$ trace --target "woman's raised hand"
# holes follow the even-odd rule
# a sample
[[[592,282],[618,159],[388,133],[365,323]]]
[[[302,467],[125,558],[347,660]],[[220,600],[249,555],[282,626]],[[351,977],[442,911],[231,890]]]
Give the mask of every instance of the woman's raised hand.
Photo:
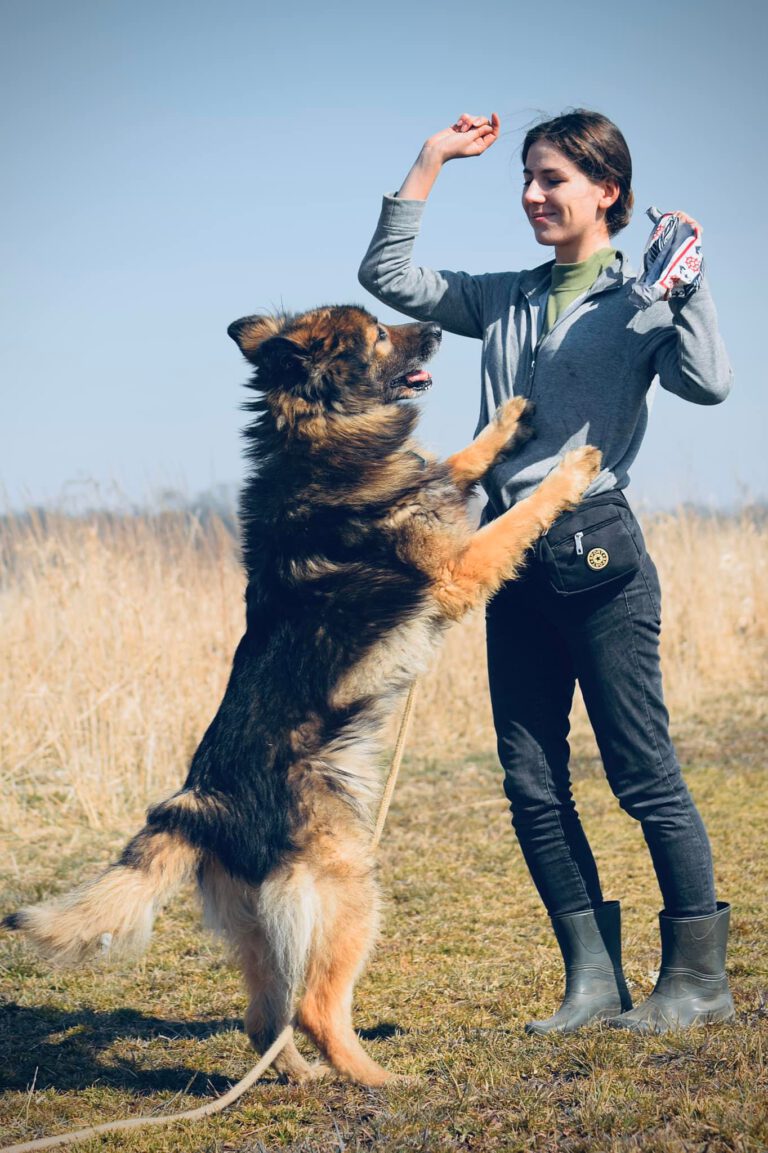
[[[430,137],[425,143],[397,195],[404,199],[426,199],[444,163],[449,160],[481,155],[495,142],[499,135],[501,121],[495,112],[490,118],[463,113],[454,124]]]
[[[497,114],[493,113],[490,119],[482,116],[472,116],[464,112],[453,125],[437,133],[426,141],[423,150],[429,153],[442,164],[448,160],[480,155],[490,147],[498,138],[500,127],[500,121]]]

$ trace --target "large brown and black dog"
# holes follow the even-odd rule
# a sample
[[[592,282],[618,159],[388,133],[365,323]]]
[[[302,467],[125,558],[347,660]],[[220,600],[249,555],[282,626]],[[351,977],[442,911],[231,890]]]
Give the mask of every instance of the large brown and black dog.
[[[497,460],[530,434],[523,399],[510,400],[470,446],[442,463],[426,458],[411,439],[418,408],[407,402],[431,382],[423,366],[439,346],[440,330],[432,324],[383,325],[360,307],[327,307],[296,317],[247,317],[228,330],[256,370],[249,385],[259,395],[248,404],[255,417],[246,432],[253,469],[241,499],[247,622],[223,701],[193,758],[184,788],[149,811],[146,824],[106,873],[67,896],[11,914],[4,924],[24,931],[48,956],[71,963],[100,951],[145,945],[156,910],[188,876],[196,874],[208,921],[233,944],[251,998],[244,1024],[255,1047],[264,1050],[292,1020],[309,1036],[339,1073],[368,1085],[382,1084],[388,1074],[365,1054],[351,1025],[352,992],[377,932],[378,900],[371,846],[372,811],[378,792],[376,738],[396,699],[424,666],[446,626],[493,594],[518,569],[526,550],[563,510],[577,502],[599,467],[599,452],[589,447],[570,452],[533,495],[475,533],[466,514],[471,488]],[[275,1063],[283,1074],[301,1080],[324,1067],[308,1064],[291,1041]]]

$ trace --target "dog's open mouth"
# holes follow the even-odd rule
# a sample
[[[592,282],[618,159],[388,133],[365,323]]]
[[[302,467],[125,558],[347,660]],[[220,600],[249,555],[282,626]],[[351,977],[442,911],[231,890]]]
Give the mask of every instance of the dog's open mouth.
[[[429,389],[433,383],[431,374],[424,369],[420,368],[403,374],[391,381],[389,386],[392,393],[399,399],[412,397]]]

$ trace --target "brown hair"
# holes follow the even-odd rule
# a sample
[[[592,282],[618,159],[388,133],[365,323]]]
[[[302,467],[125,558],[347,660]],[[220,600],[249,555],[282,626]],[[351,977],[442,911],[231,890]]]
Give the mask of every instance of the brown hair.
[[[630,219],[634,200],[631,184],[632,178],[632,161],[625,138],[616,125],[602,114],[579,108],[533,126],[526,134],[522,148],[522,160],[525,165],[529,149],[537,141],[544,140],[556,147],[591,180],[598,181],[609,178],[615,180],[619,188],[618,200],[606,211],[606,222],[610,236],[614,235],[627,225]]]

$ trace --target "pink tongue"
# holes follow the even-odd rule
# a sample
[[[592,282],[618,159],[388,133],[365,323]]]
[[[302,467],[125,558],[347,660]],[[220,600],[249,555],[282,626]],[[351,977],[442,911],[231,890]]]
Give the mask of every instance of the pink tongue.
[[[416,383],[430,380],[430,374],[424,370],[417,370],[406,375],[406,379],[408,383]]]

